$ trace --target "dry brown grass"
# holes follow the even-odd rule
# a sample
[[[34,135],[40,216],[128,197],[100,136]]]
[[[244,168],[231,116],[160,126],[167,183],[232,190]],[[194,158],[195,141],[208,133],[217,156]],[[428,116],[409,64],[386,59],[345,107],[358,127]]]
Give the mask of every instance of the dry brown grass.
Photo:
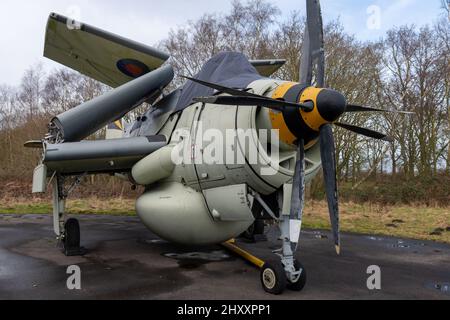
[[[341,227],[343,231],[370,234],[376,234],[427,240],[432,240],[450,243],[450,231],[446,231],[450,226],[450,207],[427,206],[418,204],[416,205],[395,205],[365,204],[359,204],[348,202],[340,204],[341,218]],[[308,201],[305,212],[304,223],[306,227],[330,229],[328,209],[325,202],[317,201]]]
[[[445,242],[450,243],[450,231],[446,231],[450,226],[450,207],[433,207],[422,205],[400,205],[360,204],[349,202],[340,203],[341,215],[341,231],[368,234],[375,234]],[[135,200],[131,198],[121,197],[106,199],[95,197],[69,200],[67,205],[69,213],[76,214],[135,215]],[[13,214],[51,214],[51,202],[47,199],[23,197],[16,198],[7,197],[0,200],[0,213]],[[305,228],[330,229],[327,206],[325,202],[309,200],[306,205],[304,220]]]
[[[108,199],[104,199],[96,197],[88,197],[90,198],[78,199],[69,199],[67,202],[67,212],[71,214],[89,214],[134,215],[135,211],[134,207],[135,201],[134,199],[124,198],[119,197]],[[15,198],[10,197],[0,199],[0,213],[7,214],[48,214],[52,212],[51,201],[37,197],[24,198],[24,197]]]

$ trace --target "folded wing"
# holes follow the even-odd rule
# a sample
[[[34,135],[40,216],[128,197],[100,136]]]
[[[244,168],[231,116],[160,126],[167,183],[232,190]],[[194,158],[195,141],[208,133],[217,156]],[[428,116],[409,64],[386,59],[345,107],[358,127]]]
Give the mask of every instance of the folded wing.
[[[168,60],[169,55],[154,48],[116,35],[89,25],[77,22],[61,15],[52,13],[49,18],[47,26],[45,42],[44,56],[62,64],[114,88],[119,86],[160,67]]]

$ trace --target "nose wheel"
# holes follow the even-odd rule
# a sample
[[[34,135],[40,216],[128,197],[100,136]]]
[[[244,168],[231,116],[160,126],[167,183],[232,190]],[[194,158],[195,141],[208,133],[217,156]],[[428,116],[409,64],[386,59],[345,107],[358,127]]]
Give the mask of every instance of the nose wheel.
[[[235,239],[222,244],[227,249],[254,265],[260,269],[260,278],[263,289],[268,293],[276,295],[280,295],[287,289],[298,292],[303,290],[305,286],[307,278],[306,277],[306,272],[303,266],[296,258],[293,263],[295,270],[288,268],[283,264],[282,260],[278,259],[263,261],[243,249],[237,245]]]
[[[295,281],[289,280],[286,274],[285,268],[282,263],[278,260],[270,260],[265,263],[261,270],[260,276],[262,285],[264,290],[268,293],[276,295],[280,295],[284,292],[286,288],[293,291],[302,291],[305,286],[306,282],[306,272],[304,268],[301,263],[297,260],[295,260],[296,272],[299,272],[299,277]]]
[[[301,272],[299,277],[297,281],[293,282],[292,281],[288,281],[287,288],[290,290],[299,292],[303,290],[306,284],[307,278],[307,274],[305,269],[303,265],[297,260],[295,260],[294,263],[295,268],[297,272]]]
[[[271,294],[278,295],[283,293],[286,288],[287,284],[287,279],[285,271],[283,266],[281,262],[273,260],[265,263],[260,273],[262,286],[266,292]]]

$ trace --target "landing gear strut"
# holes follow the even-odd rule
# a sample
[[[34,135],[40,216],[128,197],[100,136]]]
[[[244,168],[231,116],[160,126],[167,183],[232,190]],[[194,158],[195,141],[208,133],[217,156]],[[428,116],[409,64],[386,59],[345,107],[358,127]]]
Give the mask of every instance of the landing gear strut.
[[[279,216],[275,214],[267,203],[256,193],[252,194],[255,198],[269,215],[277,222],[280,233],[280,239],[282,242],[282,248],[274,252],[280,259],[265,262],[261,270],[261,282],[265,291],[272,294],[280,294],[287,288],[296,291],[302,291],[306,283],[306,272],[304,266],[293,256],[297,250],[300,237],[304,199],[300,199],[300,207],[296,209],[300,212],[293,212],[290,205],[293,192],[303,192],[297,188],[293,191],[293,184],[285,184],[278,194],[278,200]]]
[[[80,226],[77,219],[72,218],[65,221],[65,211],[66,199],[76,186],[80,184],[82,176],[77,177],[68,190],[65,189],[66,178],[57,174],[56,173],[53,183],[53,217],[54,231],[63,248],[62,247],[63,253],[67,256],[81,256],[86,254],[86,249],[80,246]]]
[[[279,193],[278,198],[280,213],[279,218],[276,220],[280,231],[280,239],[282,242],[282,248],[274,252],[281,258],[277,261],[271,261],[266,264],[261,271],[261,279],[264,290],[269,293],[276,294],[280,294],[284,291],[286,287],[294,291],[302,291],[306,283],[306,272],[304,266],[293,256],[297,250],[301,229],[301,212],[300,219],[293,219],[291,214],[290,201],[293,192],[292,185],[286,183]]]

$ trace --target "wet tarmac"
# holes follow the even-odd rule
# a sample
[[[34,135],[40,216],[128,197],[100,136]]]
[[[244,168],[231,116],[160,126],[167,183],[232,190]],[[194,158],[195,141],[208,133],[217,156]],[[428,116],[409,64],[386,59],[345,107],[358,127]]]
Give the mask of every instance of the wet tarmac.
[[[134,217],[88,216],[79,217],[82,230],[82,245],[88,249],[88,254],[83,257],[65,257],[61,252],[53,235],[51,217],[36,215],[15,216],[11,215],[0,215],[0,299],[223,299],[249,300],[254,299],[287,299],[291,300],[332,299],[450,299],[450,245],[428,242],[384,237],[344,234],[342,240],[343,251],[341,256],[336,256],[330,234],[326,232],[308,230],[303,233],[298,257],[307,270],[308,282],[303,292],[286,291],[282,296],[267,295],[262,289],[259,280],[259,270],[219,246],[196,248],[183,247],[165,242],[151,233]],[[262,259],[275,257],[271,252],[279,247],[270,231],[268,241],[241,245]],[[78,265],[81,269],[81,290],[68,290],[66,284],[69,275],[65,273],[69,265]],[[381,268],[381,290],[368,290],[367,285],[367,268],[374,264]]]

